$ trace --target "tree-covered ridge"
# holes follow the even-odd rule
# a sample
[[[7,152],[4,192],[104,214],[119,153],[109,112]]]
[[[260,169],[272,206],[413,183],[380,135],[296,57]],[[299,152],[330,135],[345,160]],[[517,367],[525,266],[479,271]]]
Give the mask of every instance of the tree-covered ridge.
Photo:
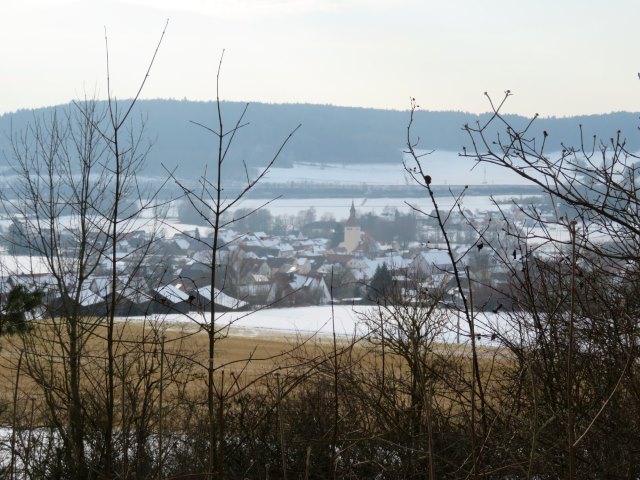
[[[254,103],[249,106],[250,122],[238,132],[236,147],[230,154],[230,164],[239,165],[244,161],[250,166],[258,165],[277,149],[279,140],[293,127],[301,123],[302,127],[279,160],[278,166],[286,166],[296,162],[329,163],[374,163],[399,161],[404,143],[407,112],[400,111],[304,104],[276,104]],[[145,124],[145,134],[152,147],[145,173],[149,175],[160,175],[162,164],[168,168],[178,168],[178,174],[186,178],[194,177],[211,160],[214,138],[192,122],[208,125],[215,121],[213,103],[171,100],[140,100],[132,120],[134,128]],[[630,150],[640,150],[640,139],[636,136],[639,113],[617,112],[607,114],[560,118],[539,118],[534,123],[531,134],[540,136],[544,130],[549,133],[547,144],[548,150],[560,150],[563,146],[577,146],[580,141],[580,124],[587,144],[594,135],[601,139],[608,139],[616,136],[619,129]],[[462,151],[463,147],[470,147],[468,137],[463,129],[464,124],[474,125],[478,122],[484,123],[490,118],[489,114],[476,115],[464,112],[444,111],[419,111],[415,113],[414,128],[421,136],[421,147],[443,151]],[[35,117],[51,115],[55,109],[66,110],[69,105],[31,110],[24,110],[0,116],[0,149],[3,154],[0,162],[4,163],[9,149],[8,134],[23,130]],[[238,102],[222,102],[222,112],[227,119],[237,118],[245,104]],[[506,114],[505,119],[515,128],[522,128],[531,118]],[[493,138],[489,128],[487,132],[489,138]],[[243,169],[238,169],[236,174],[242,174]]]

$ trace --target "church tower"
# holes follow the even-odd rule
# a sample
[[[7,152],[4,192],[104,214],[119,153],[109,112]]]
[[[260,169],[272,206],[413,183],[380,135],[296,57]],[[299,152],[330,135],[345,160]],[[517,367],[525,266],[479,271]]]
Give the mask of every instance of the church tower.
[[[356,214],[355,207],[353,201],[350,210],[350,215],[344,226],[344,240],[341,246],[343,246],[350,254],[357,248],[361,241],[361,231],[360,226],[356,218]]]

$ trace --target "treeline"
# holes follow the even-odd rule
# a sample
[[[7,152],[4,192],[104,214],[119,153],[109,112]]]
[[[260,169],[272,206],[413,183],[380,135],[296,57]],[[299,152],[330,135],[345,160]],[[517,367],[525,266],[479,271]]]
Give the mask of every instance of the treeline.
[[[282,167],[297,162],[330,163],[363,163],[398,162],[405,142],[408,112],[305,104],[268,104],[256,103],[249,106],[250,123],[238,131],[235,148],[229,152],[229,174],[240,179],[244,173],[243,161],[250,167],[264,165],[269,153],[277,150],[278,143],[292,128],[301,123],[302,127],[279,158],[278,166]],[[176,169],[176,175],[188,179],[195,179],[209,161],[216,140],[203,129],[195,126],[192,121],[206,125],[213,121],[214,103],[170,100],[146,100],[139,102],[139,110],[130,123],[136,127],[145,126],[145,136],[152,148],[144,173],[153,176],[163,175],[162,164],[170,170]],[[578,146],[581,137],[578,125],[582,125],[583,137],[590,142],[594,135],[606,143],[620,131],[630,150],[640,149],[640,143],[634,134],[638,125],[638,113],[619,112],[609,114],[564,118],[542,118],[536,121],[530,133],[538,136],[548,131],[547,148],[558,152],[562,147],[561,142],[566,146]],[[462,126],[486,123],[490,118],[489,114],[478,115],[462,112],[435,112],[424,110],[415,113],[415,128],[422,132],[422,148],[458,152],[470,145]],[[10,131],[19,132],[36,116],[53,114],[54,107],[33,110],[24,110],[0,116],[0,149],[6,153],[10,152],[10,145],[6,136]],[[245,106],[238,102],[222,102],[222,113],[227,118],[236,118]],[[531,119],[507,114],[504,118],[516,128],[523,128]],[[497,130],[491,123],[486,133],[492,138]],[[61,112],[68,111],[71,105],[57,106]]]

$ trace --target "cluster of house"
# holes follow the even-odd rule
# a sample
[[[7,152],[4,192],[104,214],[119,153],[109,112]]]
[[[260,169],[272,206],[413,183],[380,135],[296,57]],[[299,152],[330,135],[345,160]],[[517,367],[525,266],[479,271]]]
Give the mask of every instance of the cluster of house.
[[[216,287],[253,307],[273,305],[284,306],[319,305],[343,301],[353,302],[366,301],[367,286],[379,267],[385,263],[397,283],[412,283],[417,279],[430,285],[440,285],[450,277],[451,263],[449,255],[439,248],[429,248],[418,242],[412,248],[401,250],[398,245],[382,245],[361,229],[356,216],[355,208],[352,203],[349,217],[344,224],[344,237],[337,246],[329,248],[330,241],[325,235],[312,238],[301,234],[284,236],[272,236],[262,232],[254,232],[240,235],[235,232],[221,232],[223,245],[229,245],[220,250],[217,258]],[[182,283],[198,286],[210,281],[211,252],[199,250],[187,255],[188,260],[177,273]],[[174,241],[182,243],[185,249],[198,249],[198,243],[191,232],[174,236]]]
[[[366,297],[366,287],[378,268],[385,263],[397,283],[409,282],[409,277],[433,285],[446,283],[451,267],[451,260],[445,251],[416,243],[413,248],[400,250],[392,245],[381,245],[360,229],[353,204],[344,227],[344,239],[337,247],[329,248],[330,239],[324,238],[309,238],[302,235],[274,236],[259,232],[241,234],[228,230],[220,232],[215,274],[211,273],[212,255],[211,244],[196,231],[179,233],[159,243],[156,255],[152,254],[134,269],[127,265],[127,255],[123,255],[115,285],[116,315],[139,315],[207,310],[213,300],[217,311],[248,309],[274,305],[278,307],[327,304],[332,301],[355,301]],[[98,315],[108,312],[112,301],[113,277],[96,274],[88,277],[80,291],[69,290],[65,298],[61,298],[61,280],[46,271],[36,272],[32,260],[29,272],[10,272],[0,278],[0,288],[4,294],[18,284],[32,289],[35,285],[46,293],[49,305],[67,301],[77,302],[84,313]],[[135,250],[143,240],[144,232],[133,232],[122,240],[119,250],[126,253],[128,249]],[[137,271],[133,276],[124,272]]]

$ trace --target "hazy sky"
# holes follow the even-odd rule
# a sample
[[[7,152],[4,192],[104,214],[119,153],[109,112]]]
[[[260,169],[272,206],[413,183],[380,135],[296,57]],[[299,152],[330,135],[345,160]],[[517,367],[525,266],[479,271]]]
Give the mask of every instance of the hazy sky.
[[[515,94],[509,101],[507,111],[530,115],[539,112],[542,116],[609,112],[621,110],[640,111],[640,27],[640,3],[636,0],[517,0],[170,0],[3,0],[0,12],[0,114],[18,109],[62,103],[86,95],[106,96],[104,32],[107,28],[113,92],[120,98],[133,96],[168,17],[170,24],[142,97],[207,100],[215,98],[215,72],[222,49],[226,49],[221,86],[223,99],[271,102],[299,102],[382,108],[406,109],[413,95],[425,110],[488,111],[485,90],[498,100],[508,88]]]

